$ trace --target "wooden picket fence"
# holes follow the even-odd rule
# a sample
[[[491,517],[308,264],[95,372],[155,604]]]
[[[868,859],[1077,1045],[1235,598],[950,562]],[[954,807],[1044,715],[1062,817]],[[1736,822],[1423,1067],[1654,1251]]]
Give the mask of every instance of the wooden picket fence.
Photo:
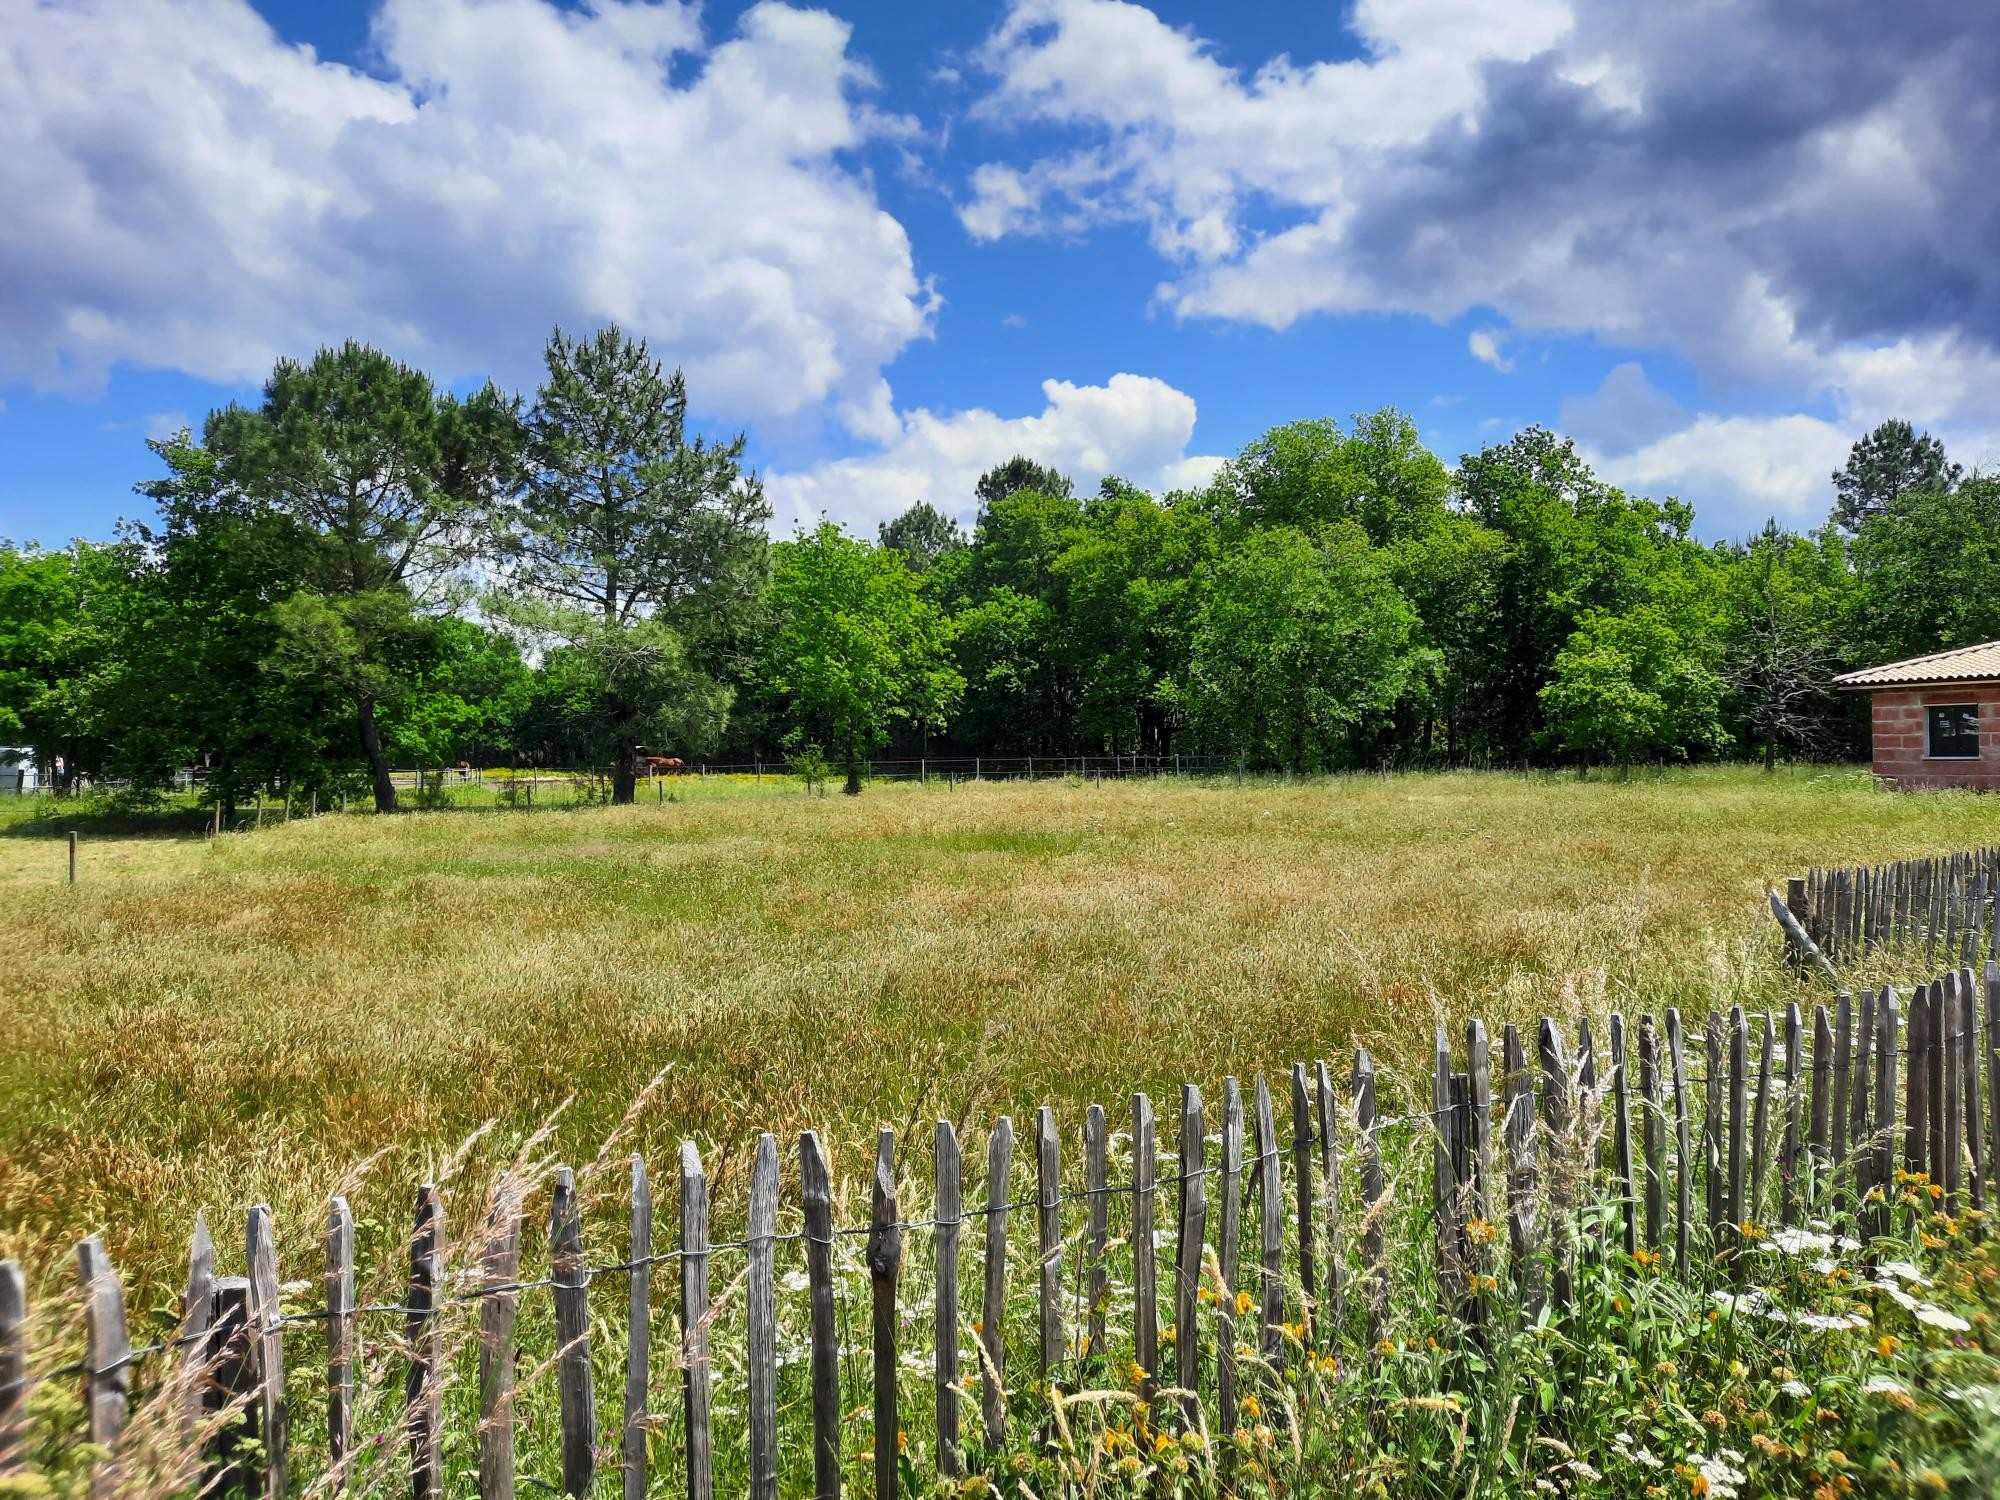
[[[1785,904],[1820,952],[1836,965],[1850,964],[1881,950],[1921,950],[1925,963],[1977,965],[1983,959],[2000,958],[2000,848],[1986,848],[1865,867],[1816,867],[1788,882]]]
[[[811,1466],[816,1496],[838,1495],[846,1456],[841,1363],[869,1349],[875,1495],[895,1496],[909,1380],[896,1373],[912,1325],[900,1299],[910,1234],[928,1232],[934,1265],[924,1400],[939,1469],[951,1476],[1005,1451],[1023,1383],[1040,1383],[1055,1402],[1111,1369],[1132,1371],[1141,1400],[1161,1395],[1160,1420],[1234,1431],[1248,1391],[1291,1358],[1370,1360],[1389,1323],[1389,1140],[1430,1157],[1428,1197],[1395,1221],[1405,1238],[1427,1231],[1440,1330],[1565,1312],[1581,1263],[1651,1265],[1697,1282],[1729,1282],[1761,1224],[1839,1221],[1866,1236],[1890,1231],[1897,1167],[1932,1174],[1946,1212],[1985,1207],[2000,1143],[2000,964],[1958,969],[1902,998],[1888,989],[1773,1015],[1714,1014],[1691,1045],[1677,1011],[1573,1031],[1546,1018],[1532,1032],[1468,1023],[1459,1053],[1439,1026],[1424,1099],[1400,1116],[1379,1109],[1376,1062],[1361,1048],[1338,1079],[1325,1061],[1291,1068],[1285,1131],[1266,1078],[1223,1082],[1218,1148],[1200,1088],[1183,1086],[1166,1168],[1151,1099],[1134,1094],[1126,1134],[1096,1105],[1081,1120],[1081,1179],[1064,1168],[1066,1140],[1052,1108],[1039,1110],[1017,1175],[1014,1124],[1003,1115],[984,1139],[986,1203],[969,1204],[959,1132],[939,1122],[931,1139],[929,1212],[905,1214],[918,1163],[898,1163],[895,1131],[878,1133],[867,1223],[837,1224],[827,1155],[814,1131],[798,1138],[798,1229],[781,1233],[781,1154],[770,1133],[756,1144],[741,1238],[712,1239],[709,1182],[694,1144],[679,1148],[677,1243],[658,1249],[647,1164],[631,1157],[626,1232],[615,1260],[589,1258],[576,1173],[554,1171],[544,1275],[524,1274],[526,1182],[501,1183],[450,1281],[443,1200],[431,1183],[418,1188],[399,1302],[357,1303],[354,1216],[341,1196],[329,1202],[319,1306],[284,1312],[271,1211],[248,1212],[244,1277],[219,1276],[207,1226],[197,1219],[179,1331],[140,1349],[129,1343],[122,1285],[96,1236],[77,1246],[84,1358],[54,1371],[31,1369],[22,1268],[0,1266],[0,1474],[21,1468],[31,1381],[78,1380],[88,1441],[116,1460],[140,1370],[153,1360],[182,1370],[187,1462],[214,1488],[275,1499],[307,1488],[345,1489],[356,1452],[356,1368],[371,1354],[406,1366],[395,1435],[417,1500],[448,1489],[441,1454],[452,1360],[440,1318],[457,1303],[478,1314],[477,1470],[483,1500],[512,1500],[516,1482],[516,1312],[526,1291],[551,1293],[563,1490],[581,1498],[616,1465],[623,1500],[646,1496],[657,1362],[671,1367],[679,1401],[677,1473],[649,1477],[695,1500],[714,1494],[718,1454],[711,1270],[721,1255],[743,1256],[740,1408],[748,1493],[769,1500],[780,1486],[778,1254],[802,1256],[809,1295]],[[622,1276],[627,1294],[623,1387],[615,1425],[600,1418],[593,1378],[591,1284]],[[289,1422],[286,1375],[322,1343],[286,1335],[304,1325],[324,1333],[326,1445],[305,1464]],[[867,1335],[848,1339],[836,1315],[836,1248],[856,1240],[865,1246]],[[1132,1306],[1129,1327],[1109,1327],[1113,1202],[1121,1203]],[[960,1274],[970,1238],[979,1244],[971,1366],[964,1359]],[[1015,1216],[1025,1214],[1034,1254],[1031,1284],[1015,1288]],[[672,1320],[653,1310],[654,1268],[673,1267]],[[370,1341],[376,1317],[401,1327]],[[1181,1336],[1162,1342],[1163,1307]]]

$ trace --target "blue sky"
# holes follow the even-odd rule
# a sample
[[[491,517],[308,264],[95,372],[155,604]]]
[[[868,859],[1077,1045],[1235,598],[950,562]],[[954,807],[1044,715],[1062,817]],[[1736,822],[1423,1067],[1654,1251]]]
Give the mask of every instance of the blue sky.
[[[969,516],[972,478],[1016,450],[1058,464],[1087,486],[1108,470],[1157,489],[1195,482],[1274,422],[1399,405],[1447,462],[1534,421],[1563,428],[1628,489],[1689,500],[1711,538],[1824,518],[1830,472],[1856,434],[1890,414],[1930,427],[1968,464],[2000,463],[2000,151],[2000,14],[1984,6],[1803,7],[1786,0],[1638,11],[1615,0],[1362,0],[1357,5],[1125,4],[1118,0],[693,6],[503,0],[0,0],[0,396],[0,536],[55,545],[145,510],[129,487],[155,471],[143,441],[255,392],[272,359],[357,335],[450,380],[531,389],[547,327],[617,320],[685,369],[704,426],[747,430],[783,527],[824,512],[864,530],[919,497]]]

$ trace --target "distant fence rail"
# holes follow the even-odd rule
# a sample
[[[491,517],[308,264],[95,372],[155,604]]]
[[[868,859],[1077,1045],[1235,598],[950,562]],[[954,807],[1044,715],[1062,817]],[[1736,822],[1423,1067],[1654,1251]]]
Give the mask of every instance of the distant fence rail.
[[[1152,1099],[1135,1093],[1122,1130],[1096,1105],[1066,1131],[1046,1106],[1018,1145],[1010,1117],[995,1120],[968,1174],[958,1128],[938,1122],[920,1161],[880,1131],[862,1220],[837,1223],[828,1156],[816,1132],[801,1134],[792,1178],[770,1133],[756,1142],[740,1236],[712,1238],[709,1179],[693,1142],[678,1150],[675,1243],[658,1245],[651,1174],[634,1154],[615,1245],[588,1236],[576,1172],[503,1172],[455,1244],[436,1185],[417,1187],[410,1233],[381,1277],[395,1295],[357,1298],[354,1213],[343,1196],[328,1203],[316,1304],[284,1308],[271,1210],[248,1211],[242,1276],[219,1276],[207,1225],[196,1219],[179,1327],[147,1345],[130,1343],[121,1281],[95,1236],[76,1249],[84,1334],[81,1358],[37,1372],[27,1344],[27,1288],[19,1265],[0,1264],[0,1473],[23,1465],[22,1422],[33,1380],[78,1380],[88,1440],[118,1463],[138,1375],[159,1364],[156,1387],[185,1408],[186,1463],[223,1487],[275,1498],[306,1464],[288,1415],[287,1370],[323,1357],[307,1384],[326,1393],[326,1436],[312,1458],[341,1487],[355,1463],[406,1463],[417,1496],[441,1496],[446,1392],[471,1405],[442,1322],[455,1308],[477,1313],[477,1489],[488,1500],[513,1496],[521,1420],[516,1315],[526,1293],[548,1292],[558,1412],[550,1426],[566,1492],[581,1497],[615,1455],[626,1497],[642,1497],[663,1452],[682,1493],[712,1496],[720,1463],[756,1498],[786,1489],[837,1495],[843,1462],[872,1463],[876,1495],[899,1493],[899,1435],[921,1415],[946,1476],[994,1461],[1029,1389],[1053,1403],[1124,1370],[1162,1430],[1229,1434],[1275,1370],[1377,1359],[1391,1317],[1386,1266],[1392,1254],[1422,1257],[1440,1334],[1566,1311],[1583,1274],[1670,1274],[1727,1287],[1767,1224],[1835,1226],[1878,1237],[1904,1220],[1903,1171],[1927,1174],[1945,1214],[1988,1205],[2000,1134],[2000,965],[1978,977],[1959,967],[1902,999],[1890,989],[1776,1014],[1715,1013],[1690,1049],[1679,1013],[1535,1027],[1437,1029],[1430,1065],[1393,1115],[1379,1101],[1396,1083],[1362,1048],[1338,1070],[1321,1061],[1290,1068],[1288,1118],[1264,1078],[1223,1081],[1218,1139],[1200,1087],[1183,1086],[1163,1151]],[[373,1434],[356,1389],[359,1369],[403,1369]],[[588,1289],[616,1279],[625,1287],[622,1360],[604,1311]],[[550,1182],[542,1257],[528,1270],[528,1200]],[[624,1375],[614,1417],[599,1417],[594,1380],[616,1360]],[[663,1364],[680,1399],[672,1418],[654,1411]],[[666,1315],[654,1310],[654,1269],[670,1268]],[[216,1414],[234,1412],[251,1441],[221,1437]],[[1403,1179],[1429,1183],[1422,1195],[1392,1190],[1391,1150]],[[780,1443],[780,1387],[799,1436]]]

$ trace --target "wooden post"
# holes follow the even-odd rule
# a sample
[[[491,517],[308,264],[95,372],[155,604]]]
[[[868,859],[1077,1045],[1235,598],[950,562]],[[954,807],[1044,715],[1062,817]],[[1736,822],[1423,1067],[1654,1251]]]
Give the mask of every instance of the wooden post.
[[[355,1332],[354,1222],[350,1207],[344,1196],[336,1195],[329,1199],[325,1275],[328,1353],[328,1430],[330,1467],[335,1489],[347,1489],[349,1482],[348,1463],[353,1444]],[[188,1302],[191,1307],[195,1296],[191,1279]],[[205,1308],[207,1294],[204,1288],[202,1299]]]
[[[1831,1055],[1831,1098],[1829,1111],[1826,1161],[1836,1168],[1845,1161],[1850,1137],[1848,1123],[1854,1043],[1854,1012],[1852,994],[1844,989],[1837,997],[1834,1012],[1834,1037]]]
[[[1783,1063],[1785,1116],[1780,1155],[1781,1223],[1789,1227],[1797,1222],[1800,1199],[1801,1087],[1802,1043],[1801,1016],[1797,1003],[1788,1003],[1785,1014]],[[1824,1008],[1820,1007],[1820,1021],[1824,1023]]]
[[[594,1473],[595,1408],[590,1355],[590,1326],[581,1213],[574,1174],[566,1165],[556,1170],[550,1221],[550,1259],[555,1313],[563,1489],[578,1500],[587,1495]]]
[[[1291,1073],[1291,1096],[1292,1150],[1302,1301],[1302,1320],[1310,1337],[1317,1339],[1318,1285],[1316,1263],[1315,1202],[1312,1150],[1312,1113],[1304,1064],[1294,1063]]]
[[[1107,1350],[1106,1317],[1110,1294],[1108,1258],[1108,1121],[1101,1105],[1088,1106],[1084,1132],[1086,1180],[1086,1212],[1087,1316],[1086,1358],[1102,1362]]]
[[[1932,1018],[1928,986],[1920,985],[1912,993],[1909,1011],[1907,1055],[1905,1061],[1905,1092],[1907,1103],[1904,1133],[1904,1168],[1913,1174],[1926,1171],[1929,1103],[1928,1034]]]
[[[1654,1017],[1649,1012],[1641,1016],[1639,1035],[1639,1087],[1641,1115],[1641,1152],[1643,1161],[1645,1240],[1647,1250],[1657,1256],[1664,1237],[1665,1219],[1665,1127],[1658,1038]]]
[[[434,1183],[423,1183],[418,1190],[409,1247],[409,1282],[405,1297],[405,1341],[410,1355],[405,1379],[405,1424],[415,1500],[442,1500],[442,1443],[443,1334],[434,1312],[442,1286],[444,1265],[442,1203]]]
[[[483,1500],[513,1500],[515,1489],[515,1330],[522,1228],[523,1184],[510,1172],[494,1183],[487,1218],[482,1258],[483,1294],[480,1300],[479,1396],[480,1412],[478,1435],[480,1494]]]
[[[77,1245],[76,1260],[84,1303],[85,1353],[84,1392],[88,1441],[108,1453],[115,1448],[127,1422],[131,1382],[130,1353],[122,1285],[105,1254],[100,1237],[92,1235]],[[116,1486],[107,1464],[100,1460],[93,1468],[90,1484],[91,1500],[109,1500]]]
[[[752,1500],[775,1500],[777,1493],[775,1277],[775,1243],[779,1169],[774,1135],[761,1133],[753,1161],[746,1235],[747,1272],[745,1298],[749,1449],[749,1493]]]
[[[1872,1168],[1873,1151],[1869,1141],[1872,1130],[1872,1116],[1868,1103],[1873,1071],[1873,1047],[1877,1026],[1877,1004],[1874,992],[1863,990],[1855,1019],[1853,1056],[1849,1081],[1848,1119],[1846,1125],[1848,1148],[1855,1160],[1855,1180],[1858,1196],[1864,1190]]]
[[[680,1357],[684,1374],[683,1407],[689,1500],[714,1500],[711,1440],[711,1406],[712,1374],[709,1357],[709,1323],[710,1295],[708,1232],[708,1193],[704,1169],[694,1142],[682,1141],[680,1147]]]
[[[1746,1202],[1746,1145],[1748,1064],[1746,1019],[1741,1006],[1733,1006],[1729,1015],[1729,1136],[1726,1221],[1731,1228],[1726,1242],[1733,1255],[1740,1249]]]
[[[1941,1072],[1942,1149],[1937,1157],[1945,1213],[1955,1215],[1961,1210],[1963,1135],[1963,1094],[1961,1033],[1970,1029],[1963,1022],[1958,972],[1948,970],[1935,990],[1939,1007],[1935,1016]]]
[[[1786,906],[1804,927],[1808,916],[1806,880],[1802,877],[1791,877],[1787,879]],[[1788,930],[1785,939],[1785,955],[1787,962],[1796,965],[1803,961],[1803,953]]]
[[[0,1260],[0,1477],[21,1473],[25,1467],[23,1453],[31,1385],[27,1362],[26,1333],[28,1313],[24,1275],[16,1259]]]
[[[191,1238],[188,1273],[183,1292],[180,1332],[175,1345],[183,1383],[181,1431],[188,1458],[182,1473],[185,1484],[193,1486],[200,1484],[200,1432],[205,1410],[207,1381],[201,1376],[201,1352],[212,1313],[214,1276],[214,1246],[204,1215],[198,1210]],[[338,1304],[329,1296],[329,1338],[337,1337],[339,1325]],[[330,1382],[329,1401],[338,1398],[338,1382]],[[336,1488],[345,1482],[336,1465],[334,1477]],[[5,1408],[5,1398],[0,1396],[0,1410]]]
[[[1039,1266],[1039,1313],[1038,1348],[1043,1379],[1052,1379],[1065,1356],[1061,1295],[1062,1265],[1060,1151],[1053,1109],[1044,1105],[1037,1111],[1037,1211]]]
[[[1724,1177],[1726,1151],[1722,1102],[1727,1081],[1727,1018],[1721,1011],[1711,1011],[1704,1032],[1705,1054],[1703,1132],[1703,1163],[1706,1217],[1710,1229],[1710,1257],[1718,1256],[1726,1247],[1723,1227],[1727,1219],[1728,1199]]]
[[[1536,1222],[1537,1181],[1535,1097],[1533,1079],[1518,1026],[1508,1022],[1503,1029],[1503,1094],[1506,1110],[1504,1132],[1508,1163],[1509,1239],[1515,1286],[1528,1321],[1541,1311],[1544,1295]]]
[[[952,1478],[961,1472],[959,1392],[959,1262],[962,1225],[962,1153],[955,1129],[949,1121],[939,1120],[934,1130],[934,1216],[938,1221],[935,1240],[935,1281],[934,1346],[935,1412],[940,1473]],[[839,1421],[837,1369],[831,1393],[835,1423]]]
[[[1491,1046],[1484,1022],[1474,1018],[1466,1024],[1466,1042],[1468,1061],[1468,1152],[1472,1200],[1477,1217],[1485,1223],[1489,1236],[1498,1220],[1495,1165],[1491,1133]],[[1491,1275],[1493,1253],[1475,1248],[1473,1254],[1474,1270],[1481,1275]]]
[[[1156,1129],[1154,1109],[1146,1093],[1132,1095],[1132,1148],[1131,1241],[1134,1265],[1133,1282],[1134,1308],[1134,1360],[1143,1373],[1137,1378],[1140,1400],[1151,1403],[1156,1385],[1158,1354],[1158,1311],[1155,1242],[1156,1212]]]
[[[1925,1068],[1927,1076],[1927,1165],[1934,1182],[1941,1180],[1945,1148],[1944,1110],[1946,1093],[1943,1063],[1946,1035],[1949,1030],[1945,980],[1935,980],[1929,987],[1929,1003],[1925,1052]]]
[[[642,1157],[636,1152],[630,1157],[628,1264],[628,1328],[624,1412],[621,1451],[624,1500],[646,1500],[646,1487],[650,1341],[650,1289],[654,1212],[652,1189]]]
[[[1982,977],[1986,1003],[1983,1039],[1984,1054],[1979,1070],[1985,1074],[1987,1088],[1986,1137],[1987,1173],[1994,1179],[1995,1189],[1988,1194],[1994,1208],[2000,1209],[2000,951],[1985,964]],[[1996,928],[2000,928],[2000,910],[1996,910]]]
[[[1234,1433],[1238,1414],[1235,1297],[1239,1286],[1242,1189],[1243,1112],[1239,1084],[1233,1076],[1224,1081],[1224,1107],[1221,1146],[1221,1215],[1219,1229],[1218,1260],[1222,1283],[1219,1290],[1218,1395],[1221,1431]]]
[[[1893,1182],[1893,1134],[1896,1118],[1895,1064],[1898,1048],[1899,1017],[1897,998],[1893,990],[1885,987],[1878,1006],[1878,1031],[1875,1065],[1875,1123],[1871,1186],[1880,1188],[1883,1196],[1872,1217],[1871,1234],[1877,1237],[1887,1232],[1889,1221],[1888,1202]]]
[[[246,1242],[250,1287],[249,1311],[254,1363],[259,1390],[260,1436],[264,1450],[265,1494],[272,1500],[282,1500],[287,1488],[289,1433],[283,1346],[283,1325],[271,1210],[262,1204],[249,1210]]]
[[[1362,1195],[1363,1300],[1366,1308],[1368,1339],[1371,1351],[1376,1350],[1385,1337],[1387,1302],[1385,1239],[1382,1204],[1387,1189],[1380,1156],[1376,1079],[1372,1059],[1367,1048],[1356,1048],[1352,1079],[1356,1116],[1356,1144]]]
[[[1569,1197],[1562,1157],[1571,1129],[1570,1078],[1562,1031],[1552,1019],[1544,1017],[1539,1024],[1538,1053],[1543,1080],[1542,1097],[1543,1128],[1548,1140],[1548,1154],[1551,1164],[1548,1199],[1549,1229],[1548,1245],[1551,1263],[1551,1294],[1557,1310],[1567,1309],[1571,1296]]]
[[[1280,1332],[1284,1311],[1284,1292],[1282,1268],[1284,1215],[1280,1165],[1271,1097],[1264,1074],[1257,1074],[1255,1096],[1255,1125],[1260,1217],[1260,1293],[1261,1353],[1273,1373],[1285,1364]]]
[[[1768,1160],[1768,1124],[1774,1040],[1771,1018],[1768,1013],[1761,1017],[1761,1038],[1753,1117],[1750,1189],[1745,1218],[1760,1225],[1764,1222],[1763,1195],[1765,1172]]]
[[[1675,1274],[1685,1277],[1688,1271],[1693,1178],[1695,1166],[1692,1148],[1685,1069],[1685,1054],[1682,1021],[1677,1007],[1668,1007],[1665,1018],[1668,1060],[1674,1117],[1675,1168]]]
[[[1837,1130],[1836,1084],[1844,1081],[1836,1076],[1846,1060],[1838,1058],[1833,1029],[1826,1006],[1819,1004],[1814,1009],[1814,1031],[1810,1069],[1812,1077],[1808,1133],[1806,1202],[1811,1203],[1817,1200],[1816,1185],[1823,1179],[1832,1161],[1832,1146]]]
[[[1345,1323],[1345,1257],[1340,1195],[1341,1163],[1338,1141],[1339,1108],[1330,1071],[1324,1058],[1316,1061],[1316,1081],[1321,1163],[1321,1178],[1326,1218],[1327,1267],[1325,1293],[1329,1347],[1338,1348]]]
[[[982,1383],[982,1413],[989,1447],[998,1452],[1006,1441],[1006,1346],[1004,1334],[1008,1272],[1007,1262],[1008,1206],[1014,1136],[1010,1116],[1000,1116],[989,1137],[986,1186],[984,1287],[981,1340],[985,1353]]]
[[[1963,1095],[1963,1125],[1966,1154],[1970,1168],[1968,1179],[1970,1207],[1983,1213],[1987,1207],[1987,1179],[1991,1161],[1986,1152],[1981,1092],[1979,991],[1973,969],[1967,967],[1961,970],[1959,978],[1961,1024],[1956,1029],[1960,1037],[1960,1066]]]
[[[1179,1145],[1179,1183],[1175,1267],[1176,1384],[1190,1393],[1199,1389],[1200,1367],[1199,1287],[1202,1274],[1206,1227],[1205,1144],[1202,1097],[1196,1085],[1183,1085]],[[1192,1425],[1199,1417],[1198,1397],[1184,1398],[1184,1419]]]
[[[1459,1304],[1463,1279],[1460,1252],[1463,1231],[1454,1159],[1452,1126],[1454,1117],[1451,1083],[1453,1070],[1449,1042],[1443,1025],[1438,1025],[1434,1033],[1430,1134],[1433,1160],[1433,1248],[1441,1310],[1449,1312]]]
[[[74,829],[67,834],[68,858],[68,883],[72,888],[77,884],[78,868],[78,845],[79,835]]]
[[[841,1488],[841,1419],[839,1348],[832,1264],[834,1230],[829,1167],[816,1131],[806,1130],[800,1135],[800,1173],[811,1320],[811,1395],[814,1444],[814,1493],[817,1500],[835,1500]],[[940,1273],[937,1315],[942,1323],[946,1304],[946,1280]],[[955,1263],[950,1290],[955,1314]],[[937,1217],[945,1218],[941,1201]],[[946,1231],[939,1226],[940,1245]]]
[[[903,1246],[894,1173],[894,1130],[879,1129],[871,1201],[871,1215],[866,1252],[872,1292],[873,1418],[875,1493],[879,1500],[894,1500],[898,1493],[899,1424],[897,1382],[897,1291]],[[776,1494],[775,1476],[770,1494]]]
[[[1621,1217],[1622,1247],[1628,1258],[1637,1250],[1637,1195],[1635,1190],[1634,1151],[1630,1115],[1630,1089],[1628,1077],[1628,1053],[1625,1022],[1622,1013],[1612,1012],[1609,1023],[1609,1041],[1611,1058],[1614,1142],[1614,1167]]]
[[[257,1430],[261,1415],[256,1389],[250,1314],[250,1281],[244,1277],[219,1277],[212,1284],[210,1316],[198,1360],[208,1377],[204,1383],[204,1416],[213,1421],[226,1412],[240,1413],[240,1420],[214,1434],[206,1456],[202,1495],[262,1496],[267,1488]]]

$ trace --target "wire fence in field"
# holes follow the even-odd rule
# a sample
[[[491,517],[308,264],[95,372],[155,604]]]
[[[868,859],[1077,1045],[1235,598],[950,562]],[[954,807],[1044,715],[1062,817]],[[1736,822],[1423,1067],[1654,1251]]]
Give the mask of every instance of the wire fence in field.
[[[1068,1122],[1044,1106],[1020,1141],[1006,1115],[974,1142],[943,1120],[920,1146],[880,1130],[869,1173],[836,1175],[819,1135],[803,1133],[790,1171],[772,1134],[756,1141],[745,1202],[714,1202],[700,1149],[681,1144],[662,1245],[648,1163],[634,1154],[605,1225],[607,1156],[578,1173],[522,1155],[447,1222],[445,1193],[424,1182],[360,1296],[354,1207],[336,1195],[324,1218],[323,1255],[297,1284],[281,1281],[272,1212],[248,1211],[240,1276],[218,1276],[216,1247],[197,1218],[177,1327],[135,1347],[120,1279],[96,1236],[77,1247],[81,1351],[60,1359],[66,1307],[48,1308],[32,1341],[23,1269],[0,1265],[0,1474],[24,1466],[34,1383],[76,1383],[80,1427],[33,1446],[89,1454],[95,1492],[109,1495],[148,1444],[189,1479],[268,1497],[339,1489],[512,1497],[518,1480],[581,1497],[614,1479],[623,1493],[839,1493],[844,1475],[886,1498],[911,1485],[910,1444],[945,1477],[994,1472],[1023,1433],[1060,1448],[1085,1409],[1112,1399],[1140,1403],[1156,1437],[1216,1465],[1215,1445],[1296,1371],[1338,1388],[1413,1326],[1447,1342],[1570,1312],[1586,1270],[1668,1275],[1728,1293],[1768,1232],[1886,1236],[1906,1214],[1986,1209],[2000,1133],[2000,965],[1956,969],[1908,994],[1864,992],[1774,1014],[1717,1013],[1690,1039],[1677,1011],[1570,1026],[1438,1028],[1425,1077],[1381,1075],[1371,1055],[1293,1065],[1287,1082],[1223,1080],[1219,1108],[1189,1083],[1165,1123],[1142,1092],[1119,1123],[1097,1105]],[[1906,1208],[1912,1180],[1935,1191]]]

